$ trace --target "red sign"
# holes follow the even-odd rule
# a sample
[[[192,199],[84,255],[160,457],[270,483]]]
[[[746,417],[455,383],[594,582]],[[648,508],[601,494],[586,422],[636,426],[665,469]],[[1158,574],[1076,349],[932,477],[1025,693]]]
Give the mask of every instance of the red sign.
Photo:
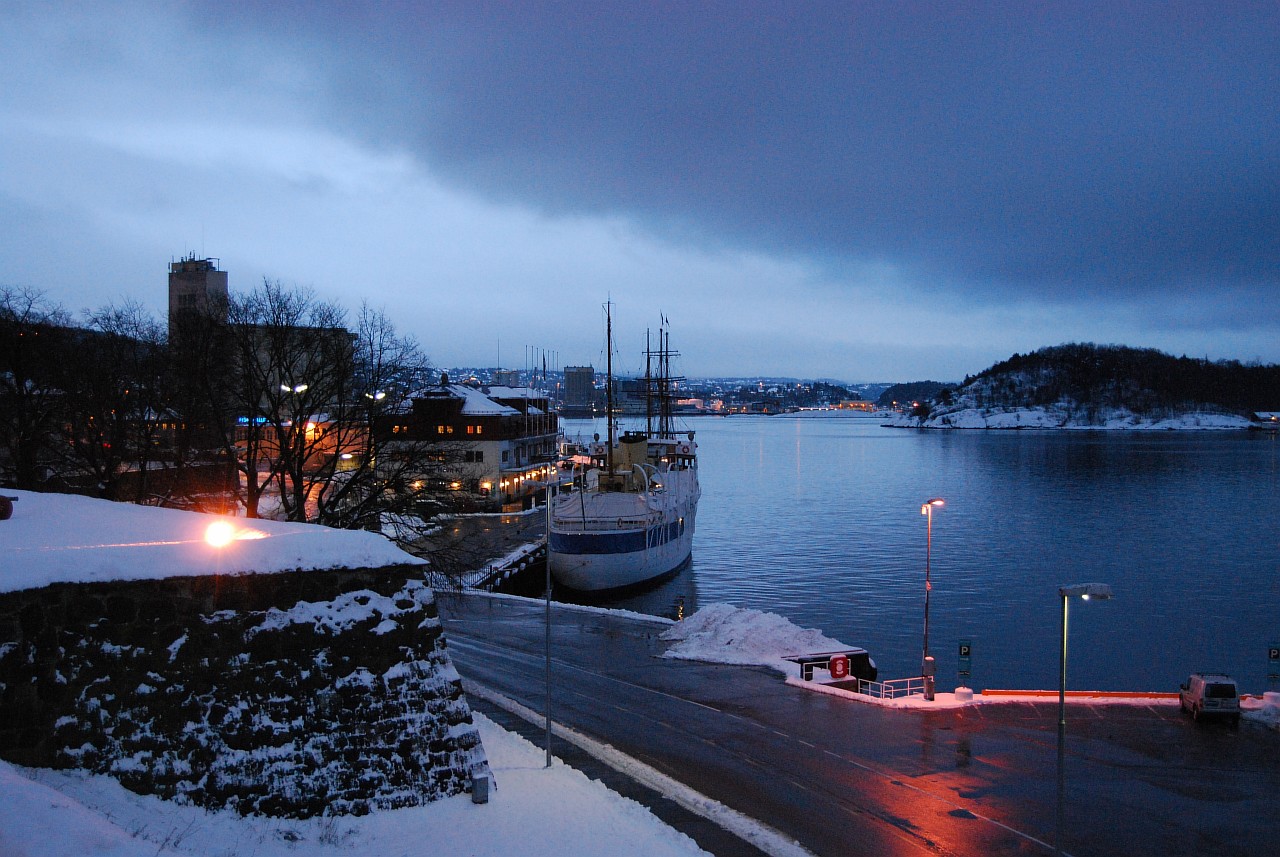
[[[841,679],[846,678],[849,674],[849,660],[847,656],[841,655],[836,655],[829,659],[829,667],[830,674],[833,679]]]

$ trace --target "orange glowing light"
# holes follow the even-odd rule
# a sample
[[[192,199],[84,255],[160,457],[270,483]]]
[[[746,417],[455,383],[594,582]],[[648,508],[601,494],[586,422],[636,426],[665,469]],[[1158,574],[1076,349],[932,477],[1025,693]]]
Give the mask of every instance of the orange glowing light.
[[[217,548],[223,548],[234,540],[237,534],[235,526],[228,521],[220,520],[210,524],[206,530],[205,541],[211,546]]]

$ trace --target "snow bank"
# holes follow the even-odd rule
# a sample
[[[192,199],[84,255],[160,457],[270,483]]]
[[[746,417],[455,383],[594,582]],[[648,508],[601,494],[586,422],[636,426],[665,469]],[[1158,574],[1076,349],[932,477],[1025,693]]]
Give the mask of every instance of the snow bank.
[[[661,635],[661,639],[676,643],[664,653],[664,657],[717,663],[770,666],[786,675],[796,672],[799,667],[783,658],[788,655],[845,650],[855,648],[824,635],[818,630],[800,628],[782,616],[751,609],[738,608],[728,604],[713,604],[703,608],[675,624]]]
[[[1243,718],[1263,725],[1273,729],[1280,730],[1280,692],[1265,692],[1261,698],[1255,697],[1242,697],[1241,702],[1241,712]]]
[[[237,518],[120,503],[72,495],[5,490],[6,495],[18,497],[12,519],[0,522],[0,556],[5,557],[0,592],[36,588],[58,582],[88,582],[256,572],[265,573],[299,569],[355,568],[424,563],[375,533],[335,529],[308,524]],[[229,541],[220,549],[206,542],[206,532],[214,522],[229,528]]]
[[[475,719],[497,780],[488,805],[473,805],[465,795],[423,806],[356,817],[285,820],[238,816],[234,811],[211,812],[129,792],[111,778],[78,772],[20,768],[0,761],[0,853],[8,857],[61,857],[72,854],[106,857],[222,857],[229,854],[253,854],[259,857],[340,857],[383,857],[394,854],[446,854],[476,857],[561,857],[567,853],[580,857],[686,857],[705,854],[692,840],[661,823],[647,810],[561,763],[545,769],[543,751],[477,713]]]

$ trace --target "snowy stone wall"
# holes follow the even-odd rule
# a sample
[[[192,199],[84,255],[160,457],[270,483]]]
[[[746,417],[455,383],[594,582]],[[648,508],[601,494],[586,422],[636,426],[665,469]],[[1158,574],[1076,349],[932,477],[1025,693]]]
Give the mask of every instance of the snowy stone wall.
[[[432,592],[420,581],[421,566],[377,569],[316,571],[94,584],[62,584],[0,595],[0,757],[24,765],[82,768],[114,776],[130,789],[212,808],[283,817],[350,814],[415,805],[470,790],[472,775],[489,771],[458,677],[445,652]]]

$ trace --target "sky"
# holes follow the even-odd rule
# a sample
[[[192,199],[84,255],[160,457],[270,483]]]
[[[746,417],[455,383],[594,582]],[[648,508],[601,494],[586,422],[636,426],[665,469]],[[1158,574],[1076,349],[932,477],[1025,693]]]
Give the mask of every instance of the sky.
[[[219,259],[235,292],[272,278],[357,310],[362,302],[384,310],[441,366],[525,366],[533,348],[557,365],[604,365],[603,304],[612,301],[618,366],[639,369],[645,333],[666,316],[684,375],[770,375],[855,381],[959,380],[1015,353],[1071,341],[1130,345],[1213,359],[1280,361],[1280,6],[1274,3],[612,2],[450,2],[0,3],[0,286],[36,288],[73,312],[132,299],[163,315],[168,263],[190,253]]]

